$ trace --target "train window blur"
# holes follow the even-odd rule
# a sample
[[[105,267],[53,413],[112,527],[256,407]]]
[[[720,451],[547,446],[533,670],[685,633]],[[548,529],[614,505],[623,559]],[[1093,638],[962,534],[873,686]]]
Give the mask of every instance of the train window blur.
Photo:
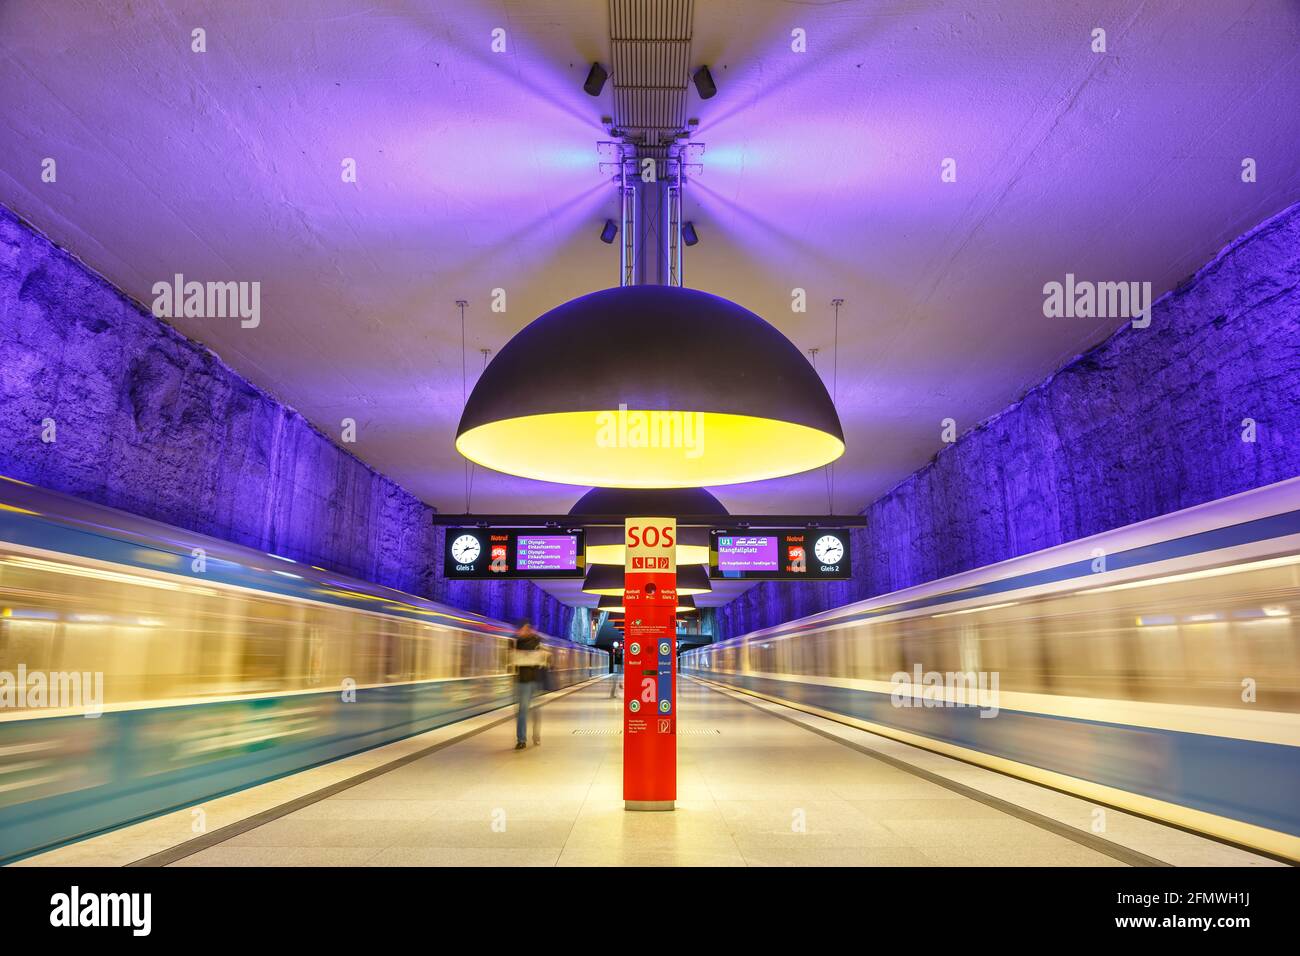
[[[362,685],[508,674],[509,638],[353,609],[134,574],[131,570],[105,571],[59,562],[65,573],[21,559],[0,561],[0,670],[14,673],[22,663],[28,672],[104,672],[104,704],[285,693],[337,686],[347,677]],[[560,646],[556,653],[556,667],[571,672],[592,666],[593,652]]]
[[[1005,600],[977,610],[922,612],[903,618],[732,644],[688,652],[688,668],[707,660],[709,670],[835,677],[888,682],[895,672],[919,665],[927,671],[997,671],[1002,691],[1233,707],[1252,706],[1241,700],[1242,676],[1268,673],[1270,690],[1257,706],[1278,711],[1300,711],[1300,642],[1297,638],[1297,617],[1300,613],[1300,563],[1269,563],[1239,571],[1179,580],[1157,579],[1121,588],[1080,588],[1072,592],[1021,600]]]

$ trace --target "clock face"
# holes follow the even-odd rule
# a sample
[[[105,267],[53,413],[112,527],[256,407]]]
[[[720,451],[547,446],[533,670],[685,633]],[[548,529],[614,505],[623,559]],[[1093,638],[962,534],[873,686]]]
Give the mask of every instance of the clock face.
[[[466,534],[459,537],[454,540],[451,547],[452,556],[458,563],[471,564],[479,557],[481,550],[480,542],[475,536]]]
[[[824,564],[837,564],[842,558],[844,554],[844,545],[838,537],[831,535],[824,535],[815,542],[814,550],[819,561]]]

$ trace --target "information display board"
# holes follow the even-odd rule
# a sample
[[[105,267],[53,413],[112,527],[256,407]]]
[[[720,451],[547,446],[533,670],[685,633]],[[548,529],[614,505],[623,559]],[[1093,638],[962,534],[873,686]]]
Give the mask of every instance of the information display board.
[[[583,578],[585,571],[584,535],[582,530],[557,530],[533,528],[448,528],[445,535],[444,576],[449,579],[492,579]]]
[[[710,543],[710,576],[714,578],[748,580],[842,580],[851,578],[850,539],[848,530],[803,528],[799,529],[712,529]]]

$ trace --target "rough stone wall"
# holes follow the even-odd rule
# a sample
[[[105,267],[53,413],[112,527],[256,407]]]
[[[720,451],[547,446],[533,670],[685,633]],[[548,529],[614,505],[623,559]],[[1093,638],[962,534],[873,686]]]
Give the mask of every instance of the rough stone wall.
[[[865,510],[868,526],[854,535],[852,585],[759,585],[718,612],[720,636],[730,636],[864,598],[879,595],[1300,475],[1300,207],[1297,203],[1236,240],[1186,282],[1154,304],[1151,326],[1139,330],[1126,323],[1103,343],[1065,365],[1016,404],[966,434]],[[1255,420],[1255,442],[1243,441],[1244,419]]]
[[[441,538],[429,519],[434,510],[330,441],[296,412],[238,376],[211,352],[162,322],[0,205],[0,473],[175,525],[499,617],[529,617],[566,628],[570,610],[527,581],[453,594],[440,579]],[[55,421],[55,442],[42,441],[44,420]]]
[[[466,608],[512,624],[527,620],[539,631],[553,636],[572,639],[570,627],[574,609],[563,604],[529,581],[459,581],[455,582],[439,582],[446,586],[439,599],[457,607]]]

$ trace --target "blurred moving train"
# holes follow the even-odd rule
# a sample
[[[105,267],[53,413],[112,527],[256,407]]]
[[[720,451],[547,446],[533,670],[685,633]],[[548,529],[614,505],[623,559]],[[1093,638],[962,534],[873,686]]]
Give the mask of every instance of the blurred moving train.
[[[1295,479],[683,653],[682,672],[1113,806],[1293,860],[1300,856],[1300,479]],[[990,689],[997,678],[997,714],[972,686]]]
[[[513,629],[502,622],[3,478],[0,482],[0,862],[501,707],[513,699],[508,659]],[[606,674],[609,656],[603,651],[546,636],[555,687]]]

